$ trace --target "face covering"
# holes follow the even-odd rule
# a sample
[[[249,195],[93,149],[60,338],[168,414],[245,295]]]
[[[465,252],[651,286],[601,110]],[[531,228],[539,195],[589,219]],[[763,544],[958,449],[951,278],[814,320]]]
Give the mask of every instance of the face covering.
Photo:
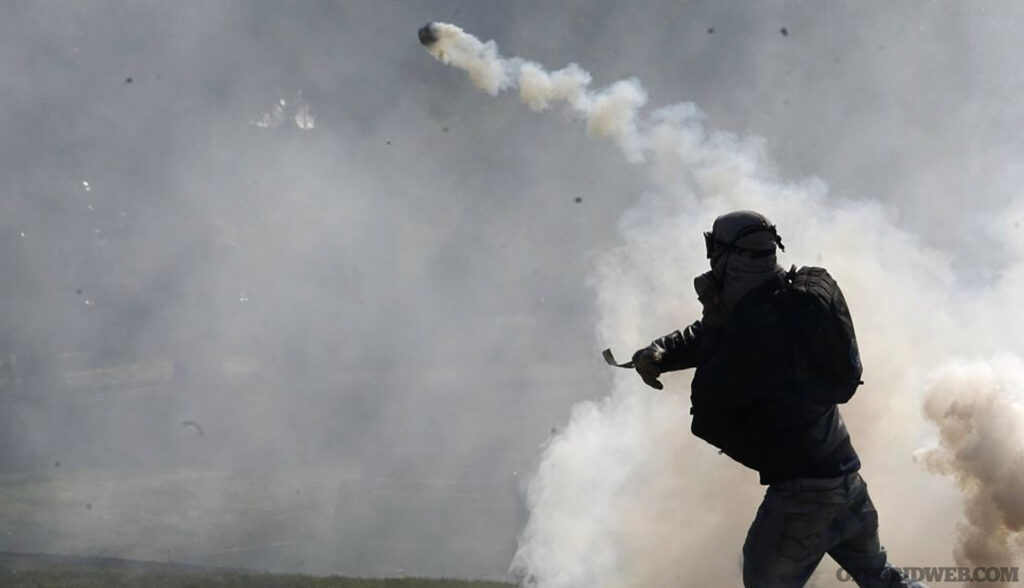
[[[711,262],[712,273],[720,285],[722,294],[722,303],[726,312],[731,311],[739,300],[746,294],[771,279],[785,274],[784,270],[778,265],[774,254],[756,258],[752,258],[743,254],[720,249],[712,253]]]
[[[719,282],[712,272],[710,271],[695,277],[694,282],[694,288],[703,309],[702,320],[706,326],[716,327],[722,325],[726,314],[722,298],[722,293]]]

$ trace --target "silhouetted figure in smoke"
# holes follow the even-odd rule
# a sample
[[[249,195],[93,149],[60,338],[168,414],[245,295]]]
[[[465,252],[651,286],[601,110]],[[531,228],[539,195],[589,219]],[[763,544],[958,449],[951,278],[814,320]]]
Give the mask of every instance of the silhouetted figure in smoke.
[[[877,514],[859,472],[860,461],[835,403],[847,400],[859,385],[860,361],[849,313],[838,287],[822,269],[808,268],[786,272],[776,263],[776,248],[783,246],[774,226],[760,213],[742,211],[719,216],[705,239],[712,270],[696,278],[694,284],[703,307],[703,317],[681,331],[664,336],[634,354],[633,365],[647,384],[661,390],[658,376],[664,372],[696,367],[691,389],[692,431],[733,459],[759,472],[761,482],[769,487],[744,543],[743,578],[746,587],[803,587],[826,552],[849,572],[861,587],[922,586],[906,579],[899,569],[891,567],[879,542]]]

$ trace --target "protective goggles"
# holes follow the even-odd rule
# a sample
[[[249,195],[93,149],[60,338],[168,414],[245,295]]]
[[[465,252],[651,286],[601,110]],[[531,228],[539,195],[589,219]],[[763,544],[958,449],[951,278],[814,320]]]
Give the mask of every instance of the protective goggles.
[[[721,250],[739,254],[754,258],[766,257],[775,253],[775,249],[752,249],[734,245],[741,239],[759,232],[770,232],[773,240],[780,250],[785,251],[781,238],[777,233],[775,225],[769,226],[751,226],[742,230],[729,242],[722,241],[715,238],[713,232],[704,232],[707,259],[711,259],[713,251]]]

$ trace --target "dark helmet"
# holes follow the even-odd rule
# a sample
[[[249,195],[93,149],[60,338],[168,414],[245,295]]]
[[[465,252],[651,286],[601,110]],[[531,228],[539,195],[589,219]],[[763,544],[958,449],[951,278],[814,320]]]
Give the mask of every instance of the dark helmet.
[[[744,210],[729,213],[716,218],[711,232],[704,233],[708,259],[712,258],[713,253],[724,253],[744,255],[753,258],[766,257],[776,252],[776,246],[784,252],[785,248],[775,226],[764,216],[754,211]]]

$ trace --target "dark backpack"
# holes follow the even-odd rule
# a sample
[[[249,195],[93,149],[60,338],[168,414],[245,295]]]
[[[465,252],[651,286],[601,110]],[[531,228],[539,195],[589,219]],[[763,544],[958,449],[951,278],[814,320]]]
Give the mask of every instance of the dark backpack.
[[[863,369],[850,312],[840,288],[824,268],[792,266],[786,277],[787,287],[781,291],[787,334],[794,350],[796,384],[799,392],[824,405],[846,403],[862,383],[861,378]]]

